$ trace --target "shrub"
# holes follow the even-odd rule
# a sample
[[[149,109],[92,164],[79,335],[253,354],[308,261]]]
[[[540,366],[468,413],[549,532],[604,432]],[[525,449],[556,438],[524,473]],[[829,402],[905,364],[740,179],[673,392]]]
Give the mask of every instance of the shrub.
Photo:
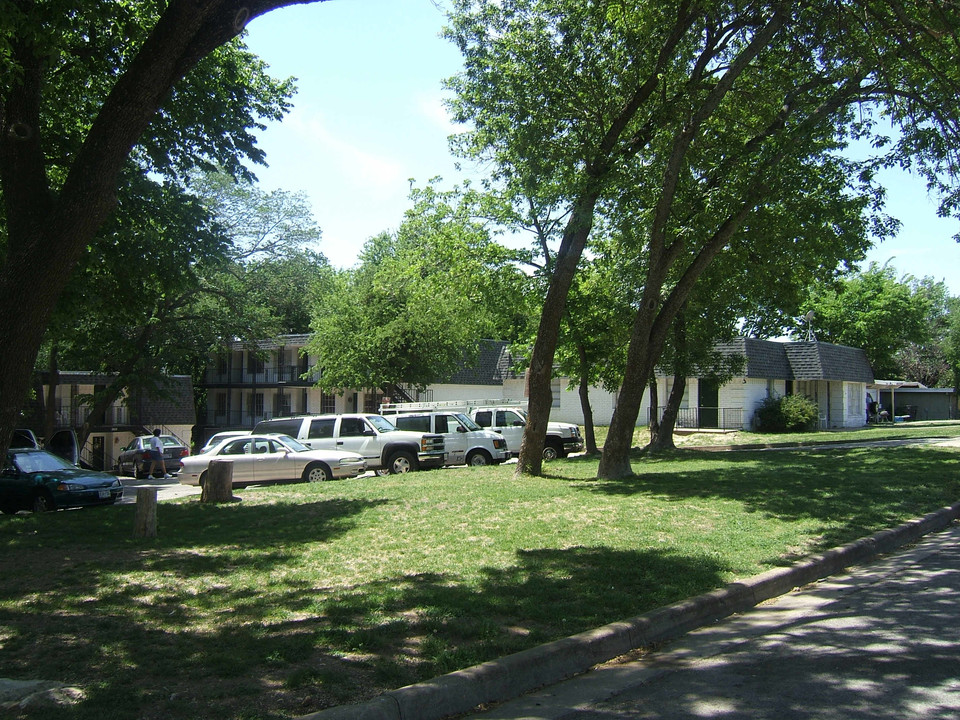
[[[773,433],[786,432],[798,432],[815,429],[819,413],[818,405],[811,398],[801,395],[791,395],[783,396],[771,395],[764,399],[755,413],[756,431]]]
[[[780,403],[781,411],[788,432],[800,432],[816,429],[819,413],[819,409],[815,401],[805,395],[789,395],[782,398]]]

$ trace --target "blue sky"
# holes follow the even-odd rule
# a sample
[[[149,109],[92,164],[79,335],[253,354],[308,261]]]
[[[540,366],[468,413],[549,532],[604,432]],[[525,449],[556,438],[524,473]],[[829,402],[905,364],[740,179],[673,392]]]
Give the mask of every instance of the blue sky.
[[[274,11],[249,23],[246,42],[268,64],[274,77],[296,76],[298,89],[292,112],[280,123],[274,123],[259,137],[270,167],[254,169],[264,188],[306,193],[323,233],[320,249],[336,267],[352,266],[367,237],[398,227],[407,206],[411,178],[418,186],[439,175],[447,186],[465,179],[448,152],[447,138],[456,128],[448,121],[442,103],[442,81],[460,70],[460,54],[452,44],[438,37],[444,21],[445,0],[331,0]],[[889,262],[899,273],[946,281],[952,295],[960,295],[960,247],[951,237],[960,230],[960,221],[937,218],[935,201],[928,197],[922,180],[892,171],[883,177],[888,189],[888,211],[904,223],[899,235],[872,250],[867,261]]]

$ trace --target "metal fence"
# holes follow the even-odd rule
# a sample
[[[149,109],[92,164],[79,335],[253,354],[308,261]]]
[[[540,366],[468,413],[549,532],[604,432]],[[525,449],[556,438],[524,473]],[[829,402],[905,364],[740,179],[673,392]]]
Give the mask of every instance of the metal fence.
[[[726,408],[694,407],[692,408],[681,408],[678,412],[675,428],[684,429],[720,429],[731,430],[743,428],[743,408]],[[662,421],[666,407],[658,407],[658,419]]]
[[[224,384],[267,385],[280,383],[303,384],[315,384],[319,379],[319,372],[310,372],[298,365],[286,365],[288,366],[257,368],[234,368],[230,370],[223,370],[215,368],[208,369],[205,374],[205,383],[210,384]]]

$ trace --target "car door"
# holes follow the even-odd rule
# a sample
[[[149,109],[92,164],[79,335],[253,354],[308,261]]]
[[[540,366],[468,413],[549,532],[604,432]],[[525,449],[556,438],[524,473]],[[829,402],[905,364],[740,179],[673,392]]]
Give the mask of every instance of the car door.
[[[305,437],[296,438],[312,449],[335,450],[338,446],[335,434],[337,418],[335,417],[312,418],[305,430]]]
[[[274,440],[267,438],[255,438],[253,445],[254,454],[253,473],[254,482],[266,482],[296,478],[295,461],[289,454],[284,446]]]
[[[336,444],[335,449],[356,452],[369,461],[379,464],[380,460],[380,445],[375,429],[362,417],[340,417],[336,433]]]
[[[243,437],[226,444],[215,458],[231,461],[233,467],[232,474],[232,483],[248,483],[254,481],[254,465],[256,458],[253,452],[253,439],[249,437]]]
[[[489,429],[502,435],[506,441],[509,449],[511,453],[519,453],[523,434],[526,422],[523,417],[518,413],[512,410],[506,409],[499,409],[492,412],[492,423]]]
[[[447,455],[446,464],[464,464],[467,447],[466,429],[460,423],[455,414],[442,413],[434,416],[434,432],[444,435],[445,449]]]

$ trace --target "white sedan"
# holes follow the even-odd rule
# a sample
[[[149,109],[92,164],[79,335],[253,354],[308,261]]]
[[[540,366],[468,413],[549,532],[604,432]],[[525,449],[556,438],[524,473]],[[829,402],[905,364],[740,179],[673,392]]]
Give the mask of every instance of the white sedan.
[[[352,452],[328,450],[312,450],[288,435],[264,434],[226,438],[204,453],[183,458],[179,478],[182,485],[203,485],[210,461],[215,460],[225,460],[233,463],[232,480],[234,484],[300,479],[305,482],[314,482],[340,478],[356,477],[367,469],[363,456]]]

